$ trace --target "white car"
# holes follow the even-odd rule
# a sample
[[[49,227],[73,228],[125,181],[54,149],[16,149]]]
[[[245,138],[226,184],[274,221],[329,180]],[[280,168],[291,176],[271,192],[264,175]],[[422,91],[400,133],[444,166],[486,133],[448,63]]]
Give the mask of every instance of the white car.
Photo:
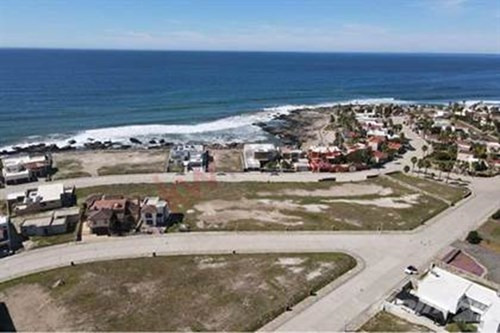
[[[418,274],[418,269],[415,267],[411,265],[407,267],[406,266],[405,273],[409,275],[413,275]]]

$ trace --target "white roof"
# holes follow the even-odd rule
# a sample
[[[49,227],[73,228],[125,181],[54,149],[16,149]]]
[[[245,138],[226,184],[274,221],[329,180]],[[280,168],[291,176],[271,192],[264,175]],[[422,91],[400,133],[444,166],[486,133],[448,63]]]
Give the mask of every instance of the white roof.
[[[335,152],[339,152],[341,151],[339,147],[335,146],[312,146],[308,149],[311,151],[321,153]]]
[[[276,146],[274,144],[270,143],[262,143],[258,144],[255,143],[251,144],[245,144],[244,146],[244,150],[247,151],[274,151],[276,150]]]
[[[54,218],[61,218],[74,215],[79,215],[80,213],[80,208],[78,207],[64,207],[66,208],[61,208],[57,210],[54,210],[53,213]]]
[[[5,224],[7,224],[9,220],[9,217],[8,216],[0,215],[0,225]]]
[[[415,294],[424,302],[438,309],[452,313],[456,313],[459,302],[463,296],[486,305],[487,307],[482,314],[480,331],[487,332],[496,332],[500,324],[500,295],[494,290],[478,284],[452,273],[435,266],[423,279],[419,281]]]
[[[24,220],[21,225],[23,227],[35,227],[39,228],[42,227],[46,227],[50,226],[52,221],[52,217],[41,217],[37,218],[33,218]]]
[[[25,197],[26,193],[24,192],[15,192],[11,193],[8,193],[7,196],[7,200],[16,200],[16,199],[21,197]]]
[[[166,201],[161,199],[158,197],[146,197],[144,200],[144,204],[158,207],[166,206],[167,204],[167,202]]]
[[[4,164],[5,165],[9,165],[22,164],[32,162],[45,162],[47,159],[45,155],[38,155],[34,156],[26,155],[18,155],[14,156],[4,157],[2,160]]]
[[[64,192],[64,185],[60,183],[56,184],[40,185],[37,192],[39,198],[40,196],[42,201],[51,201],[60,200],[61,196]]]
[[[460,299],[465,293],[472,282],[469,281],[439,268],[435,267],[427,273],[423,279],[418,284],[416,292],[416,296],[424,302],[442,311],[447,312],[456,313],[457,307]]]

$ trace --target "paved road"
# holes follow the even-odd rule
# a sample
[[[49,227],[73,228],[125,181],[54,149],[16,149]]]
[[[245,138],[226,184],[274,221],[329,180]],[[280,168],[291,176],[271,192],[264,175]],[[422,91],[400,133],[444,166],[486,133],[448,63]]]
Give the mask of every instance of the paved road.
[[[54,183],[63,183],[69,186],[73,185],[78,188],[82,188],[102,185],[123,184],[154,183],[168,183],[202,181],[238,182],[315,182],[321,179],[331,177],[335,177],[338,182],[360,181],[365,180],[367,176],[374,175],[378,175],[401,170],[406,165],[411,166],[411,156],[423,157],[421,148],[425,143],[421,137],[411,131],[405,126],[403,130],[407,138],[411,139],[412,144],[416,150],[407,152],[403,157],[395,161],[388,163],[382,168],[349,173],[334,173],[336,174],[303,172],[295,173],[281,173],[278,175],[272,175],[268,173],[252,172],[226,173],[226,175],[219,175],[212,173],[188,173],[184,175],[178,175],[174,173],[144,174],[115,175],[92,177],[86,177],[54,181]],[[45,181],[41,181],[8,187],[0,190],[0,200],[5,200],[8,193],[23,191],[28,188],[34,188]]]
[[[165,255],[186,254],[228,253],[232,251],[256,253],[322,251],[342,251],[353,254],[364,261],[365,267],[361,272],[301,312],[288,313],[267,325],[265,329],[274,329],[282,331],[334,331],[343,330],[346,324],[366,313],[366,310],[392,290],[404,278],[403,269],[409,264],[420,266],[425,264],[440,250],[484,221],[486,217],[499,207],[500,189],[500,177],[492,179],[477,179],[472,184],[475,193],[473,197],[434,218],[427,227],[418,232],[381,234],[373,233],[333,233],[302,232],[208,233],[174,234],[158,236],[140,236],[93,243],[72,244],[51,247],[27,252],[0,260],[0,281],[42,270],[68,265],[72,261],[77,263],[117,258],[148,256],[154,252]]]

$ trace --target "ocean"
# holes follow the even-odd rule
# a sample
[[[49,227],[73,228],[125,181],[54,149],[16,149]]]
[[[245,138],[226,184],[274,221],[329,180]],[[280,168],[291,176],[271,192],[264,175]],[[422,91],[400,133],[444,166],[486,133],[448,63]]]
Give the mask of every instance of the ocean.
[[[167,141],[230,142],[267,140],[266,135],[255,123],[269,120],[275,115],[289,112],[297,108],[348,102],[445,103],[452,101],[476,100],[500,103],[500,55],[397,54],[213,52],[62,50],[21,49],[0,49],[0,147],[40,142],[64,144],[70,139],[82,144],[90,138],[97,140],[128,141],[131,136],[141,139],[163,139]]]

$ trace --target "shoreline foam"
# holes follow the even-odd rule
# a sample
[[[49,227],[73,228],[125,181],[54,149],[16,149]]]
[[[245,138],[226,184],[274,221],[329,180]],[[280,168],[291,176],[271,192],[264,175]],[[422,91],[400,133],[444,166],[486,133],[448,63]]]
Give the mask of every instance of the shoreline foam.
[[[399,100],[392,98],[369,98],[365,99],[357,99],[327,103],[297,105],[291,104],[264,108],[260,111],[244,113],[208,122],[190,125],[167,125],[160,124],[138,125],[131,125],[91,129],[75,133],[58,133],[45,136],[31,136],[20,142],[0,147],[0,151],[12,151],[14,147],[26,148],[30,146],[44,144],[48,146],[56,145],[60,148],[68,145],[69,141],[74,141],[73,148],[83,148],[85,143],[96,142],[112,142],[127,145],[131,144],[130,138],[135,138],[147,144],[150,140],[161,140],[172,143],[194,142],[220,144],[251,142],[256,142],[270,139],[269,135],[256,124],[269,122],[277,117],[299,110],[309,110],[352,104],[363,105],[386,104],[404,104],[409,105],[413,104],[442,105],[448,103],[430,102],[419,102]],[[485,104],[500,104],[500,101],[487,101],[472,100],[464,102],[467,106],[481,102]]]

